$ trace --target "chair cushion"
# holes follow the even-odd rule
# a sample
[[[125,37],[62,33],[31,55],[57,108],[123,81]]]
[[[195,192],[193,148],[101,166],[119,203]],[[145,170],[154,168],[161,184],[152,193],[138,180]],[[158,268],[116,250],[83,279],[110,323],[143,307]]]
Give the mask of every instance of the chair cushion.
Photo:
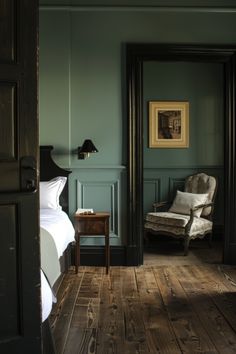
[[[173,203],[169,211],[173,213],[183,214],[190,215],[190,209],[202,204],[206,203],[208,199],[208,195],[207,193],[201,194],[189,193],[185,192],[177,191],[177,193]],[[202,212],[202,208],[200,209],[199,209],[194,212],[194,216],[199,217],[201,217],[200,216]]]
[[[146,215],[146,221],[149,221],[156,224],[168,225],[180,227],[185,227],[189,220],[189,216],[187,215],[179,214],[168,212],[151,212]]]
[[[176,226],[170,224],[168,225],[163,223],[157,222],[157,220],[161,220],[163,222],[162,216],[160,215],[156,215],[156,222],[154,220],[154,215],[150,217],[150,214],[166,214],[164,213],[148,213],[147,216],[144,226],[145,229],[166,233],[173,234],[176,236],[180,236],[180,237],[185,235],[185,228],[182,226]],[[200,217],[200,218],[195,217],[188,235],[192,238],[196,237],[198,235],[203,235],[208,232],[211,232],[213,223],[210,221],[206,219]],[[190,217],[190,216],[179,215],[177,214],[179,218],[180,219],[176,219],[176,222],[182,218],[182,224],[186,225]],[[148,219],[152,218],[152,221],[148,220]]]

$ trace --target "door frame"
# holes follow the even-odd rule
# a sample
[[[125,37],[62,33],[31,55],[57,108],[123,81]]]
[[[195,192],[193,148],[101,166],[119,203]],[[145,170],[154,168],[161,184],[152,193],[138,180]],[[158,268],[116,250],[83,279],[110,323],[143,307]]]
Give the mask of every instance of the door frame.
[[[224,177],[224,241],[223,262],[229,264],[236,264],[236,184],[235,180],[236,176],[236,165],[235,155],[236,135],[235,131],[236,125],[235,121],[236,81],[236,47],[224,45],[193,45],[171,44],[139,44],[127,44],[126,49],[127,108],[128,122],[128,144],[127,183],[128,188],[127,199],[127,217],[128,222],[127,243],[127,265],[143,263],[143,120],[142,116],[143,108],[143,95],[142,91],[143,83],[143,63],[146,61],[180,61],[197,62],[222,63],[224,68]]]

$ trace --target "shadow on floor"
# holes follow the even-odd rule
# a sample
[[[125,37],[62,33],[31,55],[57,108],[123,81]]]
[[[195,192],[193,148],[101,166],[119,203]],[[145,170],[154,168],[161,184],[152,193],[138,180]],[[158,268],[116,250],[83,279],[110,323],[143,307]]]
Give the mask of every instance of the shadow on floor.
[[[199,240],[200,239],[192,240],[190,243],[189,252],[187,256],[183,256],[183,245],[179,241],[172,238],[166,238],[164,239],[160,237],[153,240],[150,239],[149,245],[144,245],[144,265],[180,265],[203,264],[205,263],[210,264],[221,264],[223,257],[223,242],[220,240],[215,240],[212,244],[212,248],[209,248],[208,244],[207,239]]]

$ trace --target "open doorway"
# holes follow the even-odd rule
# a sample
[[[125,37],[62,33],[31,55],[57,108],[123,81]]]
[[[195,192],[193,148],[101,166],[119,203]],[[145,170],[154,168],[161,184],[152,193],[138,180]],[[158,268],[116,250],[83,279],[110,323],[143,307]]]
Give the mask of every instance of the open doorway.
[[[223,186],[223,203],[224,207],[220,207],[220,212],[224,221],[223,226],[224,243],[223,258],[224,263],[233,264],[236,260],[236,249],[235,245],[236,233],[234,219],[235,221],[235,180],[234,176],[235,164],[234,159],[235,131],[234,127],[235,117],[234,95],[235,79],[235,62],[236,48],[205,46],[179,45],[129,44],[127,47],[127,72],[128,94],[129,144],[128,185],[129,190],[128,213],[129,224],[128,237],[128,242],[130,253],[137,264],[143,264],[143,152],[143,139],[144,135],[143,124],[143,71],[144,63],[152,61],[166,62],[206,63],[219,64],[222,66],[223,76],[221,89],[223,94],[223,123],[224,139],[223,143],[224,157],[224,161],[222,174],[224,177]]]
[[[149,242],[144,249],[144,264],[174,264],[190,262],[196,264],[204,262],[221,263],[223,254],[223,228],[224,222],[222,210],[224,209],[224,95],[224,67],[222,63],[174,61],[144,61],[143,66],[142,82],[143,110],[143,212],[144,216],[151,211],[153,202],[168,201],[173,202],[177,190],[183,191],[185,178],[193,174],[202,173],[216,177],[218,184],[213,219],[214,223],[213,238],[213,247],[208,247],[207,236],[202,240],[197,239],[190,242],[188,257],[183,257],[183,242],[176,238],[165,236],[149,235]],[[151,140],[155,134],[153,122],[155,115],[151,107],[155,104],[160,113],[163,106],[168,117],[161,117],[162,121],[168,121],[168,127],[171,133],[171,138],[165,140],[158,137],[157,144],[153,144]],[[176,131],[181,129],[186,136],[187,146],[179,145],[176,137]],[[187,117],[178,118],[177,113],[185,109],[184,105],[188,105],[188,113]],[[185,125],[181,126],[177,123],[182,119]],[[173,111],[173,107],[177,107],[180,111]],[[174,117],[169,115],[175,113]]]

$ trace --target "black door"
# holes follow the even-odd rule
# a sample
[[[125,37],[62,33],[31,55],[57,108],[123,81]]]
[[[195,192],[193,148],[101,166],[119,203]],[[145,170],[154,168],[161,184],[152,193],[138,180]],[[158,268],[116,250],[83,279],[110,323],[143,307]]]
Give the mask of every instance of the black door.
[[[0,318],[0,354],[9,354],[27,353],[34,354],[41,353],[41,336],[40,332],[41,316],[40,304],[39,235],[37,176],[38,164],[38,128],[37,105],[37,59],[38,5],[36,0],[0,0]]]

